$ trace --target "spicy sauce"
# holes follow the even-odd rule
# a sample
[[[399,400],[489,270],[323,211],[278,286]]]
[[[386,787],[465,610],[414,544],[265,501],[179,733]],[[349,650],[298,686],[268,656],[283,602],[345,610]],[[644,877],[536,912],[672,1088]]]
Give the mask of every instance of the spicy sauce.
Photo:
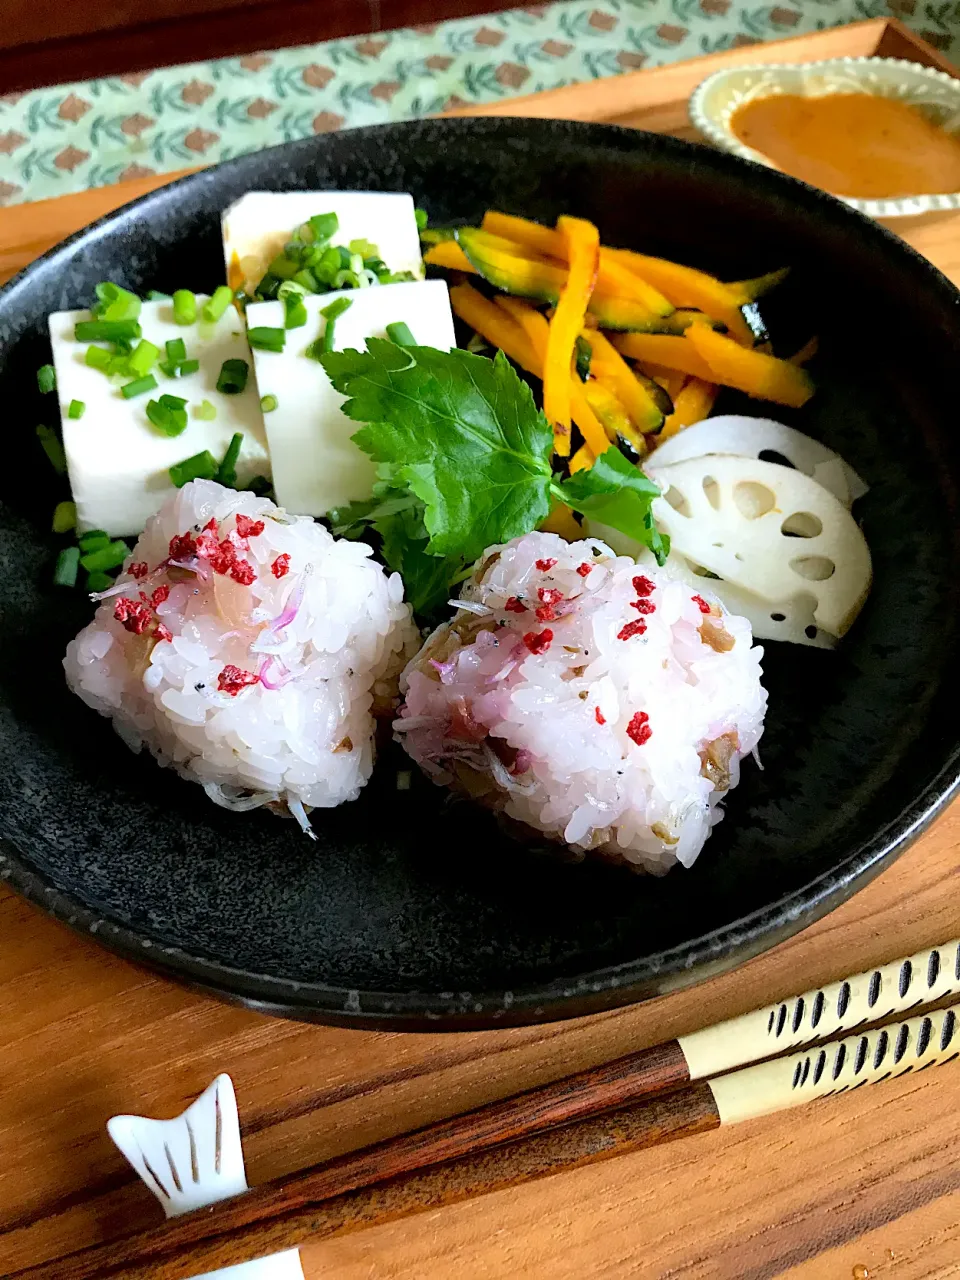
[[[736,109],[729,125],[739,140],[768,157],[783,171],[836,194],[869,199],[960,191],[960,139],[929,121],[917,108],[900,101],[864,93],[838,93],[815,97],[786,94],[757,98]]]

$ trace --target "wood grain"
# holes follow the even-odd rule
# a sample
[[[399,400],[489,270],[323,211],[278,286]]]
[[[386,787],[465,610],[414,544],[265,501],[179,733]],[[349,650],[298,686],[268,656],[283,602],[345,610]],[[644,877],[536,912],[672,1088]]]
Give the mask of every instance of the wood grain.
[[[131,967],[0,887],[0,1275],[38,1266],[78,1248],[114,1240],[159,1222],[159,1208],[111,1146],[103,1122],[120,1111],[173,1116],[221,1070],[229,1070],[237,1085],[250,1181],[253,1186],[593,1065],[960,934],[960,808],[956,807],[877,881],[819,923],[741,969],[676,995],[576,1022],[443,1037],[348,1031],[280,1022],[218,1003]],[[847,1280],[856,1265],[885,1280],[914,1280],[955,1275],[960,1251],[960,1065],[954,1065],[652,1151],[644,1151],[345,1235],[314,1240],[302,1249],[307,1280],[377,1280],[456,1276],[457,1280],[565,1280],[617,1276],[679,1280]],[[0,211],[0,265],[7,274],[40,249],[139,192],[129,186]],[[592,84],[619,121],[635,107],[640,81],[649,128],[659,99],[665,102],[661,127],[683,134],[686,94],[705,72],[701,62],[623,77],[624,101],[606,99],[611,81]],[[872,52],[885,39],[894,43],[883,51],[911,57],[895,25],[877,21],[810,37],[809,57]],[[960,283],[960,225],[951,217],[897,228]],[[798,57],[798,41],[746,51],[750,61]],[[583,118],[606,118],[577,87],[577,109]]]

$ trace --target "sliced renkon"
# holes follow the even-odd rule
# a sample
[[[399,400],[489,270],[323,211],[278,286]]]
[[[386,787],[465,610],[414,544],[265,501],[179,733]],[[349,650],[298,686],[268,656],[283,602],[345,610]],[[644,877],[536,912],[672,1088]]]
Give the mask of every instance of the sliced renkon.
[[[726,455],[698,457],[656,469],[655,477],[663,493],[654,503],[654,514],[660,528],[671,537],[672,551],[772,606],[802,594],[814,598],[813,622],[832,636],[841,637],[849,629],[867,597],[871,581],[871,558],[865,538],[850,513],[834,495],[802,472],[775,463]]]
[[[839,454],[803,433],[774,420],[738,415],[719,415],[686,428],[656,448],[644,469],[653,475],[659,468],[706,455],[726,454],[758,459],[763,452],[777,453],[795,468],[818,482],[847,506],[867,492],[867,485]]]

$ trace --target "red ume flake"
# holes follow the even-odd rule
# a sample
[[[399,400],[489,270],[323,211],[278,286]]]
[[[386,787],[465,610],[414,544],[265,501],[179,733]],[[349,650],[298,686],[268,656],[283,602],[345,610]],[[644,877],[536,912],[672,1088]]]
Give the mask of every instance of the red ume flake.
[[[553,568],[557,563],[556,558],[551,558],[549,559],[538,559],[536,562],[536,568],[542,572],[546,572]]]
[[[641,711],[635,713],[628,724],[626,732],[636,745],[642,746],[652,737],[652,731],[649,725],[649,717],[647,713]]]
[[[246,687],[254,685],[259,682],[259,674],[243,670],[229,663],[218,675],[218,690],[234,697]]]
[[[656,610],[656,605],[649,599],[642,598],[632,602],[630,606],[637,610],[640,614],[647,615],[653,614]]]
[[[586,578],[591,573],[594,566],[586,562],[579,565],[576,571],[579,576]]]
[[[136,580],[140,580],[147,576],[149,572],[149,568],[147,562],[136,562],[130,565],[129,571],[132,577]]]
[[[649,596],[655,589],[655,584],[645,576],[641,575],[633,578],[633,586],[638,596]]]
[[[504,610],[519,614],[527,611],[527,607],[517,596],[510,596],[504,604]]]
[[[595,709],[595,719],[597,724],[601,726],[605,725],[606,720],[598,705]]]
[[[698,606],[702,614],[709,614],[711,611],[711,606],[701,595],[694,595],[691,600]]]
[[[265,525],[263,520],[255,521],[241,513],[236,516],[236,530],[241,538],[246,539],[258,536],[264,532]]]
[[[539,633],[530,632],[523,635],[523,643],[531,654],[538,655],[546,652],[549,648],[554,638],[553,631],[548,628]]]
[[[169,559],[177,561],[195,556],[197,552],[197,543],[190,533],[186,532],[182,535],[176,535],[170,540],[169,549]]]
[[[169,598],[171,590],[169,585],[163,584],[156,588],[151,597],[150,602],[152,608],[155,609]]]
[[[133,634],[140,635],[144,633],[153,620],[153,615],[148,605],[126,597],[120,597],[116,602],[114,608],[114,618],[122,624],[124,628]]]
[[[564,598],[563,593],[560,589],[554,588],[550,589],[540,588],[538,592],[538,596],[542,603],[536,610],[536,616],[539,621],[553,621],[557,616],[556,607]]]
[[[230,577],[240,585],[249,586],[255,581],[256,577],[255,571],[250,563],[244,560],[233,562],[229,570]]]
[[[278,579],[283,578],[289,571],[291,558],[288,552],[277,556],[271,566],[271,570],[274,576]]]
[[[155,636],[158,641],[167,641],[172,642],[173,638],[172,632],[162,623],[159,623],[154,633]]]
[[[622,641],[626,641],[638,635],[642,635],[647,630],[647,624],[641,617],[626,624],[618,633],[617,638]]]

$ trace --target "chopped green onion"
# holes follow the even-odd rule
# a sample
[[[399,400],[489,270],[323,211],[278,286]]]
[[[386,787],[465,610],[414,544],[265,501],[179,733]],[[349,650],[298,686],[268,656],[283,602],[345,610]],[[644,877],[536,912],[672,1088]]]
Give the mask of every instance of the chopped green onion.
[[[163,292],[151,289],[146,296],[146,301],[162,301],[171,300],[171,295]]]
[[[218,472],[218,464],[212,454],[208,451],[204,451],[173,465],[169,469],[170,478],[175,487],[179,488],[196,479],[214,479]]]
[[[115,341],[138,339],[143,335],[138,321],[132,319],[111,321],[95,319],[76,323],[74,334],[75,339],[80,342]]]
[[[272,485],[269,479],[261,475],[257,475],[250,480],[244,487],[245,491],[253,492],[258,496],[269,496],[272,492]]]
[[[121,393],[125,399],[131,399],[148,392],[155,390],[158,386],[157,380],[153,374],[148,375],[125,384],[121,388]]]
[[[298,260],[286,254],[280,254],[272,261],[268,269],[268,275],[275,277],[281,281],[286,281],[293,278],[301,265]]]
[[[85,402],[77,399],[72,399],[68,407],[67,417],[72,420],[79,420],[84,414],[86,407]]]
[[[71,501],[62,501],[55,506],[52,522],[52,528],[54,533],[62,534],[74,529],[76,524],[76,505]]]
[[[149,421],[164,434],[171,437],[179,436],[187,427],[187,415],[184,407],[187,402],[176,397],[162,395],[159,400],[152,400],[147,403],[146,412]]]
[[[326,320],[335,320],[352,307],[352,299],[345,297],[340,297],[333,301],[324,308],[321,309],[320,313]]]
[[[183,339],[179,337],[175,339],[167,340],[165,346],[167,360],[174,364],[181,364],[187,357],[186,347]]]
[[[278,353],[283,351],[285,344],[285,329],[263,326],[257,326],[248,330],[248,341],[251,348],[270,351]]]
[[[54,586],[74,587],[76,583],[80,558],[80,552],[78,547],[74,546],[62,549],[58,556],[53,576]]]
[[[200,420],[209,421],[215,420],[217,413],[216,407],[208,400],[204,399],[200,405],[194,407],[193,412],[195,417]]]
[[[180,376],[180,365],[167,360],[163,360],[159,362],[157,367],[169,378],[175,378]]]
[[[269,394],[262,397],[260,401],[260,408],[263,413],[271,412],[277,409],[278,405],[278,399],[275,395]]]
[[[339,220],[337,214],[331,213],[316,215],[308,219],[307,224],[313,236],[314,243],[328,241],[339,230]]]
[[[249,364],[243,359],[228,359],[223,363],[216,386],[217,390],[223,394],[233,395],[242,393],[246,386],[249,373]]]
[[[142,377],[148,373],[153,366],[159,354],[159,347],[144,339],[140,341],[135,349],[127,358],[127,367],[131,374]]]
[[[201,312],[201,319],[209,323],[216,322],[222,317],[233,300],[233,291],[227,286],[219,286],[204,305]]]
[[[334,347],[336,320],[352,306],[352,300],[345,297],[339,297],[321,310],[320,314],[326,319],[325,327],[318,344],[313,344],[318,347],[320,352],[325,353],[333,351]]]
[[[54,470],[61,475],[66,473],[66,459],[63,446],[56,432],[48,426],[38,425],[36,429],[36,435]]]
[[[111,541],[110,535],[102,530],[92,530],[79,536],[78,540],[80,549],[84,554],[108,545]]]
[[[321,282],[312,269],[304,268],[297,272],[293,279],[294,282],[302,286],[307,292],[314,293],[321,292]]]
[[[114,585],[114,578],[107,574],[101,571],[95,571],[87,575],[86,584],[86,591],[90,593],[105,591]]]
[[[285,329],[291,329],[301,327],[307,323],[307,312],[301,293],[288,292],[283,297],[285,312]]]
[[[403,347],[412,347],[417,345],[416,341],[411,331],[405,322],[397,321],[386,325],[385,331],[388,338],[397,345]]]
[[[107,373],[113,357],[113,353],[102,347],[90,346],[85,353],[84,361],[87,366],[101,371]]]
[[[277,296],[279,287],[282,282],[276,277],[268,272],[262,279],[255,289],[254,296],[258,299],[272,299]]]
[[[222,461],[216,473],[216,480],[221,484],[230,488],[237,488],[237,478],[236,467],[243,441],[243,433],[235,433],[232,438]]]
[[[197,300],[195,294],[191,291],[182,289],[174,291],[173,298],[174,321],[179,325],[189,325],[195,323],[197,316]]]
[[[141,310],[141,300],[137,295],[111,282],[104,282],[97,285],[95,290],[98,300],[91,310],[95,317],[109,322],[116,321],[136,320]]]
[[[361,238],[350,241],[348,246],[349,250],[352,255],[359,255],[362,259],[377,255],[378,253],[378,246],[366,239]]]
[[[182,362],[178,367],[178,373],[180,377],[185,377],[200,370],[200,361],[196,359],[189,359]]]
[[[424,209],[417,207],[414,211],[416,224],[418,231],[422,233],[427,228],[428,222],[428,214]]]
[[[128,360],[126,354],[113,354],[105,370],[108,376],[119,375],[124,376],[128,376],[129,372]]]
[[[121,566],[129,554],[129,549],[126,543],[120,540],[111,541],[105,546],[95,549],[80,556],[80,565],[89,572],[104,572]]]
[[[55,370],[52,364],[45,364],[38,369],[37,374],[37,382],[39,391],[44,394],[56,390],[56,377]]]
[[[332,283],[334,289],[353,288],[359,288],[359,280],[356,274],[351,270],[344,269],[339,271],[334,275]]]

